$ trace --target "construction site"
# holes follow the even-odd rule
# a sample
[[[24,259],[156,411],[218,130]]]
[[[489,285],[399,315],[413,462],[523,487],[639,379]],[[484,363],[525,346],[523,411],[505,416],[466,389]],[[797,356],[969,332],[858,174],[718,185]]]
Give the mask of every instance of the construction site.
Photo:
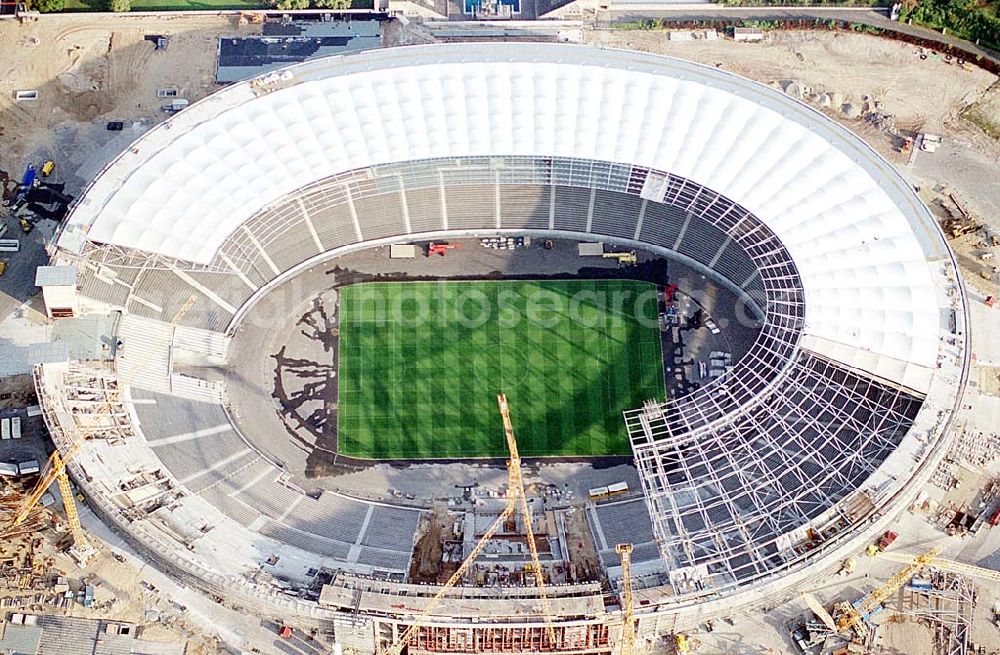
[[[1000,309],[1000,198],[995,183],[998,82],[985,68],[886,38],[836,31],[733,31],[617,29],[573,17],[540,27],[471,22],[520,15],[520,6],[497,3],[450,24],[402,5],[389,13],[289,17],[260,13],[12,17],[0,21],[0,172],[4,194],[0,233],[0,653],[7,655],[396,655],[423,653],[929,655],[1000,655]]]

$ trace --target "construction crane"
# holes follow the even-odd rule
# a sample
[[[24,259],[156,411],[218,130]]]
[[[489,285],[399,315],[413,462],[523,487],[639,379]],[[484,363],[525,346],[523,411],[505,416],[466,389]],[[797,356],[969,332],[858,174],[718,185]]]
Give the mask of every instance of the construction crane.
[[[924,565],[936,567],[943,570],[967,576],[1000,583],[1000,571],[989,569],[942,558],[934,557],[924,562]],[[882,552],[877,555],[881,559],[896,562],[905,563],[911,561],[914,556],[902,553]]]
[[[636,624],[635,626],[634,605],[631,571],[631,556],[633,549],[633,543],[618,543],[615,548],[620,557],[622,569],[622,584],[623,618],[620,655],[637,655]]]
[[[54,481],[58,483],[73,543],[71,551],[78,559],[85,560],[93,550],[81,525],[71,486],[66,469],[66,464],[80,448],[80,442],[75,442],[67,449],[65,455],[60,454],[58,447],[54,450],[41,477],[33,490],[25,499],[10,525],[11,529],[21,525],[35,508],[42,496]],[[197,295],[192,294],[180,308],[173,318],[172,325],[176,325],[188,312],[197,300]],[[134,376],[148,364],[152,354],[147,354],[127,375],[123,376],[122,386],[128,386]]]
[[[543,613],[550,642],[554,646],[556,642],[554,629],[551,618],[551,611],[545,588],[544,576],[537,549],[532,523],[532,518],[527,502],[527,498],[523,483],[521,461],[509,411],[509,407],[506,395],[501,393],[497,397],[499,411],[501,415],[510,456],[508,464],[508,504],[520,505],[533,566],[533,571],[543,608]]]
[[[939,551],[936,547],[927,552],[910,559],[907,565],[893,574],[885,583],[875,589],[855,604],[848,602],[842,602],[835,605],[838,612],[836,623],[838,631],[852,629],[863,639],[868,637],[868,619],[878,608],[883,602],[904,585],[922,568],[934,560]]]
[[[23,523],[37,505],[42,496],[55,480],[58,484],[73,543],[71,551],[82,562],[94,551],[86,537],[81,524],[66,469],[66,464],[79,449],[79,443],[71,445],[63,457],[57,447],[51,455],[42,475],[32,491],[25,499],[11,523],[10,528],[15,528]]]
[[[821,621],[831,632],[836,633],[840,631],[834,619],[822,604],[812,593],[806,592],[801,596],[807,605]]]
[[[510,454],[508,462],[508,493],[504,509],[481,537],[468,556],[393,644],[383,651],[383,655],[400,655],[411,639],[434,611],[451,588],[455,586],[465,575],[493,537],[510,518],[520,509],[523,513],[529,547],[532,557],[532,570],[539,589],[546,629],[551,645],[555,645],[555,631],[552,623],[550,605],[546,594],[541,564],[539,559],[525,493],[521,468],[521,462],[515,436],[509,414],[509,407],[505,394],[498,394],[498,402]]]

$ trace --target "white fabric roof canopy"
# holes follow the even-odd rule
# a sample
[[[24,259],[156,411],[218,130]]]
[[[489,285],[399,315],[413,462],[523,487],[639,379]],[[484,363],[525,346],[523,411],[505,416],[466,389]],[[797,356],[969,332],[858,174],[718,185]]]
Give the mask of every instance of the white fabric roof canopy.
[[[68,234],[87,230],[87,239],[204,263],[210,262],[227,237],[254,213],[305,185],[339,173],[378,164],[452,156],[525,155],[573,157],[641,165],[685,177],[721,193],[752,211],[780,237],[798,266],[806,291],[806,332],[842,360],[845,348],[913,366],[935,367],[940,314],[921,233],[930,219],[903,183],[857,139],[814,112],[768,89],[716,70],[665,58],[572,46],[518,43],[404,48],[316,61],[295,67],[295,84],[257,98],[244,82],[192,106],[141,139],[97,180],[71,217]],[[878,371],[897,370],[884,364],[873,365]]]

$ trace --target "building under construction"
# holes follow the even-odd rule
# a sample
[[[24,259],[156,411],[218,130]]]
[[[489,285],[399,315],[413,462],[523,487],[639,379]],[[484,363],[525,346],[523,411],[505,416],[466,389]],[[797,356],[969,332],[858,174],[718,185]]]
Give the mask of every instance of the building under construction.
[[[928,479],[942,456],[969,369],[967,305],[955,261],[933,219],[898,173],[850,133],[778,92],[700,65],[641,54],[553,44],[480,43],[424,46],[311,61],[262,78],[231,85],[145,134],[92,182],[60,230],[51,263],[78,271],[59,314],[122,312],[113,367],[93,362],[39,365],[34,376],[47,427],[94,511],[171,575],[249,612],[332,633],[338,642],[361,653],[501,652],[612,653],[645,649],[702,621],[785,599],[881,533]],[[712,282],[693,323],[706,340],[741,331],[752,336],[744,354],[720,360],[697,388],[622,411],[631,449],[628,492],[612,496],[608,477],[596,497],[548,499],[525,483],[515,437],[518,408],[499,404],[508,439],[508,465],[394,461],[379,485],[349,486],[363,474],[336,463],[327,472],[338,484],[323,486],[305,474],[313,465],[293,445],[281,459],[248,435],[262,427],[272,441],[304,434],[279,421],[270,387],[252,388],[261,375],[262,346],[275,340],[276,293],[299,284],[298,308],[348,269],[337,264],[391,244],[498,236],[610,243],[631,254],[668,260]],[[440,544],[448,580],[411,580],[414,546],[436,505],[451,502],[462,539]],[[504,487],[489,500],[455,501],[454,469],[472,481],[492,474]],[[587,544],[594,550],[594,576],[564,574]],[[709,309],[737,306],[747,325],[724,325]],[[460,250],[416,264],[443,267],[470,255]],[[564,527],[584,515],[586,536]],[[666,314],[659,328],[668,336],[678,328]],[[325,363],[318,376],[335,379],[335,368]]]

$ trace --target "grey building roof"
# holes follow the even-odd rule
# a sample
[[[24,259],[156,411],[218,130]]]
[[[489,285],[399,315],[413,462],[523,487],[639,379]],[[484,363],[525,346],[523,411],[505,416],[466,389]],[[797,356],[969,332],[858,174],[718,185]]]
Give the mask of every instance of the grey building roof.
[[[7,624],[0,639],[0,653],[15,655],[40,655],[39,649],[42,630],[40,626],[30,626]]]
[[[76,266],[39,266],[36,271],[36,275],[35,282],[36,286],[72,286],[76,284],[77,270]]]
[[[52,615],[40,615],[37,625],[32,626],[8,624],[0,641],[0,652],[4,655],[183,655],[185,648],[183,643],[149,641],[136,638],[134,627],[130,635],[111,634],[107,631],[108,621]]]

